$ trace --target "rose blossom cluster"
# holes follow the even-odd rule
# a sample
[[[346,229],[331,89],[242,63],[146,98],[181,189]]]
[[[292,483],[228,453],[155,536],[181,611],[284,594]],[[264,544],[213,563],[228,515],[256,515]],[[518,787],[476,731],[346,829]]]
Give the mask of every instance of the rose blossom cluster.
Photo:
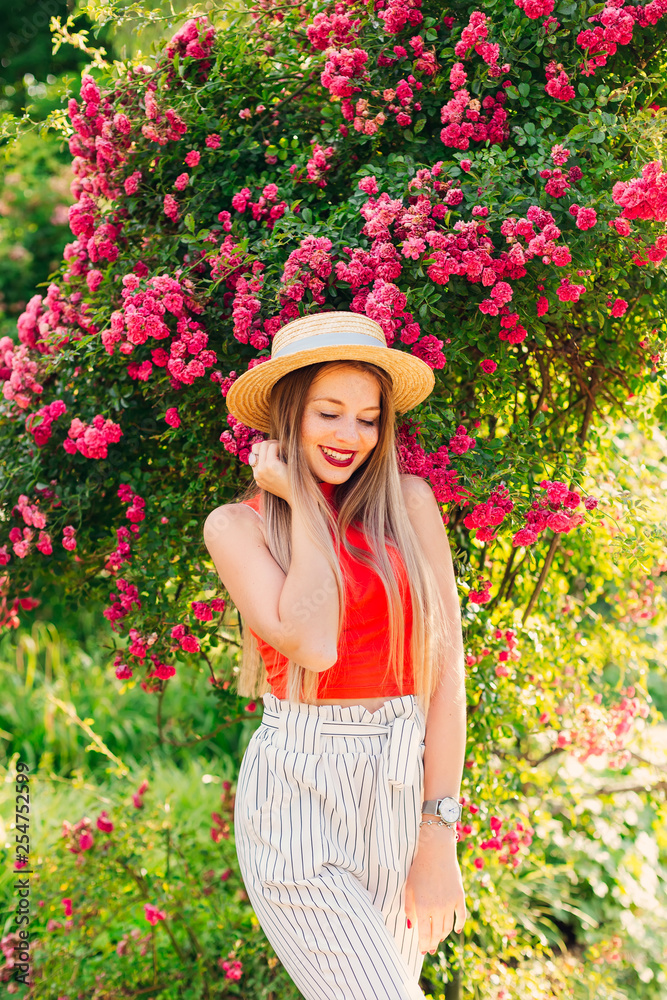
[[[358,48],[349,49],[345,47],[338,49],[332,47],[326,50],[327,60],[320,76],[321,83],[330,93],[334,97],[348,99],[356,92],[360,91],[360,87],[354,84],[353,80],[367,79],[368,74],[365,68],[369,55],[365,50]]]
[[[333,13],[317,13],[310,24],[306,28],[306,32],[309,42],[316,50],[323,51],[333,47],[348,47],[352,45],[358,35],[362,23],[360,19],[350,16],[344,3],[336,3]]]
[[[418,439],[418,429],[413,420],[409,417],[399,428],[396,445],[399,468],[402,473],[415,475],[428,479],[436,499],[441,504],[466,502],[471,494],[458,483],[459,472],[452,468],[447,468],[450,464],[448,448],[444,443],[434,453],[426,453]]]
[[[600,22],[595,28],[582,31],[577,35],[577,43],[585,52],[585,59],[580,68],[583,75],[592,75],[598,67],[605,66],[608,56],[616,54],[617,46],[631,44],[635,23],[644,28],[656,25],[659,20],[667,14],[667,0],[654,0],[643,6],[624,6],[624,0],[606,0],[602,11],[587,18],[590,23]]]
[[[243,972],[242,962],[238,960],[230,959],[225,960],[219,959],[218,963],[221,969],[224,970],[226,974],[225,978],[233,981],[237,981],[241,979]]]
[[[151,358],[128,365],[128,375],[136,380],[144,381],[150,378],[154,367],[165,367],[171,377],[171,387],[177,389],[185,385],[192,385],[195,379],[205,376],[205,369],[215,364],[217,357],[214,351],[207,349],[208,335],[201,324],[190,316],[192,312],[201,314],[202,308],[191,296],[193,288],[190,278],[181,280],[178,269],[172,277],[167,275],[152,276],[143,285],[135,265],[135,272],[123,275],[122,308],[111,313],[110,328],[100,335],[107,353],[114,354],[116,343],[120,353],[128,357],[136,348],[144,345],[150,340],[159,341],[172,337],[167,351],[164,347],[151,347]],[[167,321],[167,313],[176,318],[176,335],[173,335]],[[147,270],[141,270],[144,277]]]
[[[621,214],[623,219],[644,219],[662,222],[667,221],[667,173],[663,172],[661,161],[653,161],[643,167],[641,177],[634,178],[628,182],[617,182],[612,189],[612,198],[617,205],[621,206],[623,210]]]
[[[527,849],[532,842],[534,830],[529,824],[518,821],[513,826],[508,826],[505,833],[500,835],[504,820],[492,815],[489,823],[491,836],[479,844],[481,851],[497,851],[497,861],[502,864],[511,864],[514,869],[519,865],[520,861],[518,855],[523,845]],[[484,867],[484,858],[479,856],[474,859],[474,865],[478,870]]]
[[[24,524],[28,526],[21,529],[16,526],[10,529],[8,537],[11,544],[13,553],[19,558],[23,559],[30,553],[35,533],[34,528],[39,529],[39,535],[34,547],[43,555],[51,555],[53,551],[51,535],[45,529],[47,521],[45,513],[35,504],[30,504],[27,496],[22,494],[11,512],[22,517]],[[9,553],[6,545],[0,548],[0,565],[6,565],[10,559]]]
[[[473,99],[467,89],[457,89],[453,98],[441,108],[441,121],[444,126],[440,133],[441,140],[445,146],[467,151],[471,141],[483,143],[488,140],[492,143],[502,144],[510,134],[507,122],[508,115],[504,108],[507,96],[503,90],[498,91],[495,96],[487,95],[481,100]]]
[[[465,526],[470,529],[476,529],[476,538],[483,542],[494,541],[497,535],[496,529],[502,524],[507,514],[511,513],[514,508],[514,503],[509,497],[509,492],[506,487],[500,486],[491,492],[486,501],[476,504],[471,511],[464,519]]]
[[[54,354],[65,344],[72,340],[79,339],[82,333],[97,333],[97,328],[89,319],[87,314],[91,311],[91,305],[83,300],[83,296],[80,290],[74,291],[69,295],[65,294],[59,285],[52,281],[45,296],[38,294],[32,296],[17,322],[19,342],[28,348],[42,354]]]
[[[550,96],[556,100],[560,100],[567,102],[575,98],[575,90],[571,83],[568,75],[561,64],[551,60],[547,65],[545,69],[547,82],[545,86],[545,92]]]
[[[285,264],[281,278],[281,301],[291,300],[296,303],[302,300],[306,291],[310,291],[314,302],[323,306],[326,300],[323,293],[326,286],[326,281],[332,273],[333,265],[330,253],[332,242],[328,238],[309,235],[300,241],[298,248],[291,252]]]
[[[442,352],[443,342],[434,336],[419,338],[421,331],[411,312],[406,310],[407,297],[394,282],[402,274],[402,264],[394,241],[402,242],[402,256],[414,259],[420,256],[426,247],[424,237],[433,225],[432,215],[440,216],[441,205],[433,205],[429,196],[421,191],[434,180],[430,170],[419,170],[412,184],[412,190],[419,190],[420,194],[410,194],[408,207],[404,207],[402,199],[392,199],[384,192],[377,199],[371,195],[361,209],[361,213],[366,222],[361,232],[372,240],[371,250],[345,247],[344,251],[350,258],[350,262],[340,261],[336,263],[336,276],[339,281],[347,281],[355,292],[351,306],[352,311],[364,313],[382,325],[388,345],[392,344],[399,329],[402,342],[413,345],[412,352],[434,368],[442,368],[447,360]],[[378,191],[375,177],[366,177],[360,183],[361,189],[369,193]],[[448,192],[450,183],[436,182],[443,191]],[[433,168],[437,175],[439,165]]]
[[[377,11],[377,15],[384,23],[384,30],[389,34],[399,34],[408,24],[414,28],[423,22],[423,16],[420,11],[421,5],[421,0],[388,0],[382,9]]]
[[[38,371],[38,363],[30,358],[28,348],[24,345],[15,345],[12,339],[8,336],[2,336],[0,340],[0,375],[3,381],[3,393],[4,399],[25,410],[31,405],[34,396],[43,393],[43,387],[37,379]]]
[[[382,93],[382,97],[386,104],[386,111],[396,116],[396,122],[399,127],[406,128],[412,124],[412,112],[421,110],[421,102],[414,101],[415,93],[423,88],[423,84],[410,74],[404,79],[400,79],[394,87],[386,88]],[[367,110],[363,106],[368,102],[357,102],[356,110],[358,114],[367,114]],[[371,134],[377,129],[369,127],[368,122],[362,130],[367,134]],[[386,117],[383,113],[374,120],[382,125]],[[355,118],[354,124],[357,131],[362,131]]]
[[[243,462],[247,464],[251,448],[254,443],[264,440],[264,435],[259,431],[249,428],[232,415],[228,413],[227,422],[231,429],[223,431],[220,436],[220,440],[226,450],[237,457]]]
[[[627,592],[621,591],[607,595],[607,600],[614,603],[618,620],[625,623],[646,624],[653,619],[658,612],[661,601],[661,587],[655,578],[667,573],[667,561],[661,560],[651,568],[651,579],[646,574],[641,574]]]
[[[121,567],[123,562],[130,562],[130,541],[132,534],[139,533],[139,522],[145,519],[145,500],[136,493],[129,484],[122,484],[118,487],[117,494],[123,504],[127,504],[126,517],[131,523],[129,529],[124,525],[116,529],[117,547],[106,557],[105,568],[108,572],[117,573]]]
[[[63,447],[71,456],[78,452],[87,458],[98,459],[107,459],[109,443],[118,443],[123,433],[121,427],[109,418],[105,418],[98,414],[93,419],[91,424],[87,424],[76,417],[72,419],[68,432],[68,436],[63,443]]]
[[[233,330],[234,337],[241,343],[249,343],[259,351],[269,346],[269,335],[259,327],[260,319],[255,322],[254,317],[261,311],[261,301],[257,296],[261,290],[263,279],[261,272],[265,266],[260,262],[254,261],[252,268],[252,276],[248,278],[239,273],[227,284],[234,284],[235,288],[232,304],[232,313],[234,325]]]
[[[487,646],[483,647],[478,654],[466,654],[466,666],[473,666],[480,663],[495,652],[496,656],[495,674],[499,677],[507,677],[511,674],[507,665],[509,661],[516,662],[521,659],[521,653],[517,647],[517,635],[513,629],[496,628],[493,632],[493,639],[497,643],[501,643],[500,647],[496,646],[492,649]]]
[[[649,706],[644,700],[635,696],[634,687],[630,686],[622,695],[621,700],[607,709],[601,705],[602,697],[599,693],[595,695],[592,702],[576,706],[571,727],[559,731],[556,743],[556,747],[572,750],[574,756],[583,763],[591,756],[606,754],[613,755],[608,765],[611,768],[623,767],[631,757],[630,751],[626,749],[634,723],[637,718],[648,718]]]
[[[454,53],[457,58],[465,60],[469,58],[473,49],[489,67],[488,75],[493,78],[509,72],[510,64],[499,64],[500,44],[488,42],[489,29],[492,25],[492,19],[479,10],[472,12],[467,26],[463,29],[461,38],[454,47]]]
[[[555,0],[515,0],[516,5],[521,9],[527,17],[534,20],[543,17],[549,16],[553,10],[555,4]]]
[[[492,240],[486,234],[486,226],[481,222],[456,222],[451,233],[434,230],[425,233],[425,241],[434,249],[428,254],[433,262],[427,269],[428,276],[438,284],[447,283],[452,274],[463,276],[470,282],[480,282],[483,286],[491,287],[490,297],[481,301],[478,307],[484,314],[501,317],[500,339],[519,344],[527,335],[525,328],[519,324],[518,314],[510,312],[508,304],[513,296],[513,288],[506,279],[516,280],[526,275],[526,262],[536,256],[540,256],[543,262],[563,266],[571,262],[571,254],[567,245],[558,242],[562,232],[555,224],[552,214],[537,206],[530,206],[525,219],[511,217],[503,221],[500,230],[510,248],[496,255]]]
[[[206,16],[200,16],[187,21],[174,35],[166,47],[165,51],[168,58],[172,60],[177,53],[182,58],[204,59],[210,56],[216,34],[215,30],[208,22]]]
[[[44,528],[46,525],[46,516],[37,504],[30,504],[29,499],[27,495],[21,494],[11,512],[22,517],[25,524],[31,526],[38,528]]]
[[[69,142],[74,174],[71,190],[77,202],[69,210],[70,227],[76,240],[65,248],[64,257],[69,265],[63,277],[66,283],[75,278],[84,278],[91,293],[95,292],[103,278],[102,272],[93,265],[102,260],[115,261],[120,253],[123,224],[121,215],[100,206],[121,199],[122,184],[127,194],[136,192],[142,173],[136,170],[122,179],[131,156],[133,124],[128,116],[130,109],[134,112],[137,128],[143,115],[142,133],[148,139],[162,145],[169,141],[179,141],[187,129],[185,123],[172,108],[159,109],[155,95],[157,84],[152,81],[146,84],[142,109],[132,92],[103,95],[92,77],[83,75],[79,101],[71,99],[67,107],[74,132]],[[98,332],[86,317],[87,304],[82,302],[78,291],[64,300],[58,286],[49,287],[43,310],[40,296],[33,297],[19,323],[19,337],[34,337],[38,325],[41,341],[49,332],[51,342],[55,332],[61,343],[67,341],[69,329],[79,326],[84,332]],[[200,60],[211,50],[215,30],[201,17],[186,23],[173,38],[166,52]],[[150,374],[149,363],[136,367],[133,377],[144,379]],[[146,72],[142,66],[128,72],[129,80]],[[33,346],[41,349],[39,338]],[[124,105],[122,112],[115,109]],[[111,344],[116,339],[107,337]]]
[[[314,143],[313,146],[311,156],[307,162],[306,169],[306,182],[322,188],[326,187],[326,174],[332,169],[332,165],[329,161],[334,153],[334,146],[322,147],[319,143]],[[294,174],[294,170],[290,167],[290,172]]]
[[[91,828],[93,823],[89,817],[85,816],[75,824],[72,824],[66,820],[63,821],[62,832],[62,837],[67,840],[66,849],[72,853],[79,854],[91,849],[94,845],[94,839]]]
[[[227,602],[220,598],[215,598],[209,601],[195,601],[191,602],[192,614],[200,621],[205,622],[213,620],[213,613],[223,613]]]
[[[134,605],[138,610],[141,606],[138,588],[120,576],[116,581],[116,585],[117,591],[112,591],[110,597],[111,602],[110,606],[104,609],[103,614],[111,624],[112,630],[117,631],[116,627],[114,623],[126,617],[132,610]]]
[[[539,535],[549,528],[556,533],[568,533],[575,527],[584,522],[584,515],[575,511],[582,503],[582,498],[578,492],[570,489],[564,482],[543,480],[539,485],[545,492],[543,496],[535,500],[525,515],[526,524],[513,537],[513,546],[532,546],[538,539]],[[596,509],[598,501],[593,497],[587,497],[583,502],[586,511]]]
[[[252,192],[248,187],[243,188],[232,197],[231,202],[233,209],[242,214],[250,207],[253,220],[265,224],[268,230],[272,229],[276,221],[284,215],[288,206],[285,200],[278,201],[278,187],[274,182],[264,186],[256,201],[252,202]]]
[[[40,408],[27,416],[26,421],[26,429],[32,435],[36,445],[42,448],[52,436],[52,426],[55,420],[66,413],[67,409],[63,401],[57,399],[52,402]]]
[[[0,628],[18,628],[20,624],[18,610],[31,610],[40,605],[40,600],[29,597],[20,597],[8,598],[6,589],[8,581],[7,576],[0,577]],[[4,565],[10,560],[5,546],[0,548],[0,565]]]
[[[174,642],[171,647],[173,652],[180,649],[186,652],[195,653],[200,652],[200,643],[196,636],[189,632],[188,628],[182,624],[174,626],[171,630],[170,635]]]

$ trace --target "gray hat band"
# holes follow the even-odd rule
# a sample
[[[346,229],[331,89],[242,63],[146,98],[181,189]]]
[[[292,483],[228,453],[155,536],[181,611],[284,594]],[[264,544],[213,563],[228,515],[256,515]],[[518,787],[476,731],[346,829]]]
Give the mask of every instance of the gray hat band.
[[[358,332],[330,331],[324,333],[300,338],[281,347],[271,355],[273,359],[320,347],[354,345],[364,345],[387,349],[386,345],[375,336]]]

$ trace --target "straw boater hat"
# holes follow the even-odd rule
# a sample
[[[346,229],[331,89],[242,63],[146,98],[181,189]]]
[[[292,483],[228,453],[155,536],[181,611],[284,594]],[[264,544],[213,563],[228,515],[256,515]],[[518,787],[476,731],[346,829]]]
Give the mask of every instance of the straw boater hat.
[[[243,423],[264,433],[270,433],[269,401],[272,388],[279,379],[290,371],[315,363],[351,359],[370,362],[384,369],[391,375],[396,410],[402,414],[424,400],[433,390],[435,382],[433,371],[424,361],[410,353],[388,347],[382,327],[371,318],[347,311],[331,311],[299,318],[288,323],[274,335],[270,359],[244,372],[233,384],[226,397],[228,411]]]

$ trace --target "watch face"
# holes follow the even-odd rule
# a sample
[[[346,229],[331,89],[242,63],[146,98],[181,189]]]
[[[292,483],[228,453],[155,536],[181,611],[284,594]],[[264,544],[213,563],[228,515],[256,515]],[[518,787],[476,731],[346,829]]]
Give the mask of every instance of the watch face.
[[[460,805],[456,800],[450,797],[447,797],[440,801],[439,810],[440,816],[444,821],[452,823],[459,820],[461,810]]]

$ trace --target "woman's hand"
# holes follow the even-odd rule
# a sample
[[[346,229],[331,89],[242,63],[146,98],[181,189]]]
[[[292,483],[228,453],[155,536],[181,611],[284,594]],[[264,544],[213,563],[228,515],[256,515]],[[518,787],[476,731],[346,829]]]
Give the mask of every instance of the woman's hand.
[[[251,466],[255,480],[261,488],[278,496],[287,501],[291,505],[292,501],[287,471],[287,465],[279,456],[279,442],[275,439],[269,439],[252,445],[251,452],[257,455],[257,461]]]
[[[412,926],[417,926],[420,951],[434,953],[439,943],[453,930],[458,933],[462,930],[466,919],[465,896],[452,831],[446,828],[425,827],[420,830],[420,843],[407,879],[405,909],[407,918]],[[426,836],[421,836],[427,830]]]

